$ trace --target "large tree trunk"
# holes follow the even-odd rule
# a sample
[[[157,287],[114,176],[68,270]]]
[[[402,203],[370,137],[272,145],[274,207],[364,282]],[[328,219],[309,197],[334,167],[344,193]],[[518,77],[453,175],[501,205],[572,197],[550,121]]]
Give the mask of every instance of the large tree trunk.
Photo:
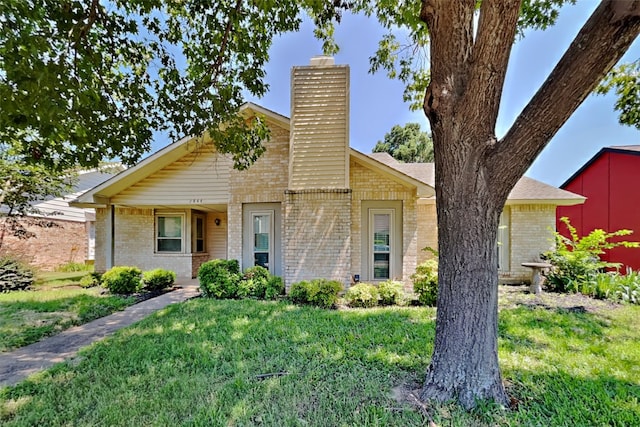
[[[422,399],[444,401],[455,399],[467,408],[473,407],[478,399],[491,399],[505,406],[508,402],[501,378],[497,354],[497,257],[496,238],[500,214],[510,191],[555,133],[629,47],[640,31],[640,1],[605,0],[587,22],[545,83],[523,111],[505,137],[498,141],[494,133],[503,84],[520,8],[520,0],[482,0],[477,31],[474,35],[473,20],[476,1],[422,0],[421,19],[428,25],[431,41],[431,80],[425,96],[424,109],[433,133],[436,169],[436,197],[439,237],[439,278],[435,346],[421,394]]]
[[[435,348],[421,396],[422,400],[448,400],[456,398],[466,408],[474,407],[476,398],[492,399],[501,404],[507,403],[498,364],[497,345],[497,261],[496,236],[501,207],[490,195],[491,188],[477,188],[471,180],[466,188],[456,190],[455,201],[438,194],[439,244],[440,256]],[[442,185],[440,193],[447,191],[447,187]]]

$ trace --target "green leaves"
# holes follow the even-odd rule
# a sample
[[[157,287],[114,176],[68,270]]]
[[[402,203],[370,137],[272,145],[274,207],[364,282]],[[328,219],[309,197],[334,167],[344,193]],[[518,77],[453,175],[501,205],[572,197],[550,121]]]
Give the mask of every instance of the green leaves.
[[[378,141],[372,152],[386,152],[399,161],[409,163],[434,162],[433,142],[429,134],[422,131],[418,123],[409,123],[404,126],[395,125],[390,132],[386,134],[383,141]]]
[[[301,11],[298,2],[291,0],[275,4],[271,1],[242,2],[225,0],[209,4],[194,0],[178,2],[146,0],[95,2],[74,2],[9,0],[0,5],[0,94],[0,141],[11,141],[12,148],[27,161],[61,169],[74,165],[95,166],[103,159],[118,157],[126,164],[136,163],[149,148],[154,132],[166,132],[171,139],[217,131],[222,127],[232,130],[231,138],[221,138],[221,151],[233,153],[238,167],[245,168],[261,154],[260,143],[269,136],[260,125],[238,126],[234,118],[243,102],[243,92],[261,97],[267,90],[264,67],[272,41],[278,33],[298,30]]]
[[[619,123],[627,125],[634,126],[640,130],[640,59],[628,64],[624,64],[614,68],[600,86],[596,89],[596,93],[601,94],[605,94],[612,90],[614,90],[618,98],[615,104],[615,109],[620,112]]]

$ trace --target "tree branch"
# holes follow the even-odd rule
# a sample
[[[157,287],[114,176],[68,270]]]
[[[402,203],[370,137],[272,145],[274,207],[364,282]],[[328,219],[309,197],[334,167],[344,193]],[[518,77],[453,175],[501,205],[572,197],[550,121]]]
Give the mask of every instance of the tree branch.
[[[604,0],[598,7],[581,30],[549,76],[516,120],[508,132],[497,145],[491,162],[495,177],[514,185],[556,133],[620,58],[640,33],[640,0]]]
[[[504,82],[511,50],[515,36],[517,23],[520,10],[521,0],[484,0],[481,5],[476,40],[474,46],[469,80],[461,106],[468,111],[466,117],[481,115],[477,120],[487,124],[487,129],[495,129]]]
[[[202,81],[194,87],[194,94],[199,94],[201,89],[207,88],[216,83],[222,71],[222,66],[224,63],[228,42],[233,29],[234,15],[239,15],[242,7],[242,0],[236,0],[234,8],[229,12],[229,16],[225,28],[222,40],[220,44],[218,55],[215,62],[211,65],[211,72],[208,78]]]

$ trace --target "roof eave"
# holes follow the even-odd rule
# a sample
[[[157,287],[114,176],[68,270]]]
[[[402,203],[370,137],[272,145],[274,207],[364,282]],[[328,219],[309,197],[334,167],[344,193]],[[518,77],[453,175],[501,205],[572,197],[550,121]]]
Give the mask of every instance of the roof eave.
[[[375,168],[382,171],[386,175],[399,183],[416,187],[418,197],[423,198],[431,197],[435,195],[435,189],[432,187],[396,169],[362,153],[350,147],[350,154],[356,161],[367,166]]]
[[[582,198],[566,199],[508,199],[505,205],[547,205],[566,206],[570,206],[582,204],[586,201],[586,198],[580,197]]]

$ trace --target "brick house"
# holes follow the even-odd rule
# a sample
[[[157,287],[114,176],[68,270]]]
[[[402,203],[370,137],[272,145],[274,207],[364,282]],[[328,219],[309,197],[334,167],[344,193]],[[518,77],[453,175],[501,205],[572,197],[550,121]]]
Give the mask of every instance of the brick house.
[[[42,215],[32,215],[22,220],[22,224],[28,232],[34,233],[35,237],[24,239],[20,239],[8,233],[5,234],[0,255],[9,254],[18,258],[44,271],[51,271],[61,265],[71,262],[83,263],[94,260],[95,252],[95,212],[93,208],[83,208],[70,206],[69,202],[78,197],[88,190],[103,182],[122,169],[119,165],[109,165],[107,168],[80,171],[72,193],[61,197],[51,198],[32,203]],[[35,225],[33,219],[44,220],[41,225]]]
[[[333,58],[313,58],[310,66],[293,67],[291,119],[254,104],[247,104],[240,110],[244,116],[261,115],[271,128],[271,137],[264,155],[246,171],[234,170],[228,157],[218,154],[211,144],[197,148],[190,138],[173,143],[80,197],[75,205],[96,208],[96,271],[106,270],[114,265],[136,265],[144,269],[160,267],[172,269],[181,277],[194,277],[201,262],[215,258],[238,259],[243,269],[256,264],[266,266],[273,273],[284,277],[287,286],[296,281],[320,277],[336,279],[348,285],[357,275],[361,281],[378,281],[392,278],[408,282],[417,264],[430,256],[421,248],[437,246],[433,164],[402,164],[385,154],[366,155],[349,147],[349,67],[333,65]],[[555,222],[555,206],[582,203],[582,197],[524,177],[512,192],[503,215],[499,253],[503,280],[520,281],[530,278],[530,271],[520,266],[521,262],[534,260],[549,247]]]
[[[635,233],[617,240],[640,241],[640,188],[637,184],[640,178],[640,145],[604,147],[561,185],[563,189],[586,196],[587,200],[584,204],[559,208],[557,212],[557,228],[564,236],[570,236],[567,227],[558,220],[564,216],[568,217],[580,236],[585,236],[595,229],[600,229],[611,232],[623,229],[630,229]],[[627,267],[640,271],[640,249],[619,247],[610,250],[601,256],[603,260],[623,264],[620,270],[623,274]]]

